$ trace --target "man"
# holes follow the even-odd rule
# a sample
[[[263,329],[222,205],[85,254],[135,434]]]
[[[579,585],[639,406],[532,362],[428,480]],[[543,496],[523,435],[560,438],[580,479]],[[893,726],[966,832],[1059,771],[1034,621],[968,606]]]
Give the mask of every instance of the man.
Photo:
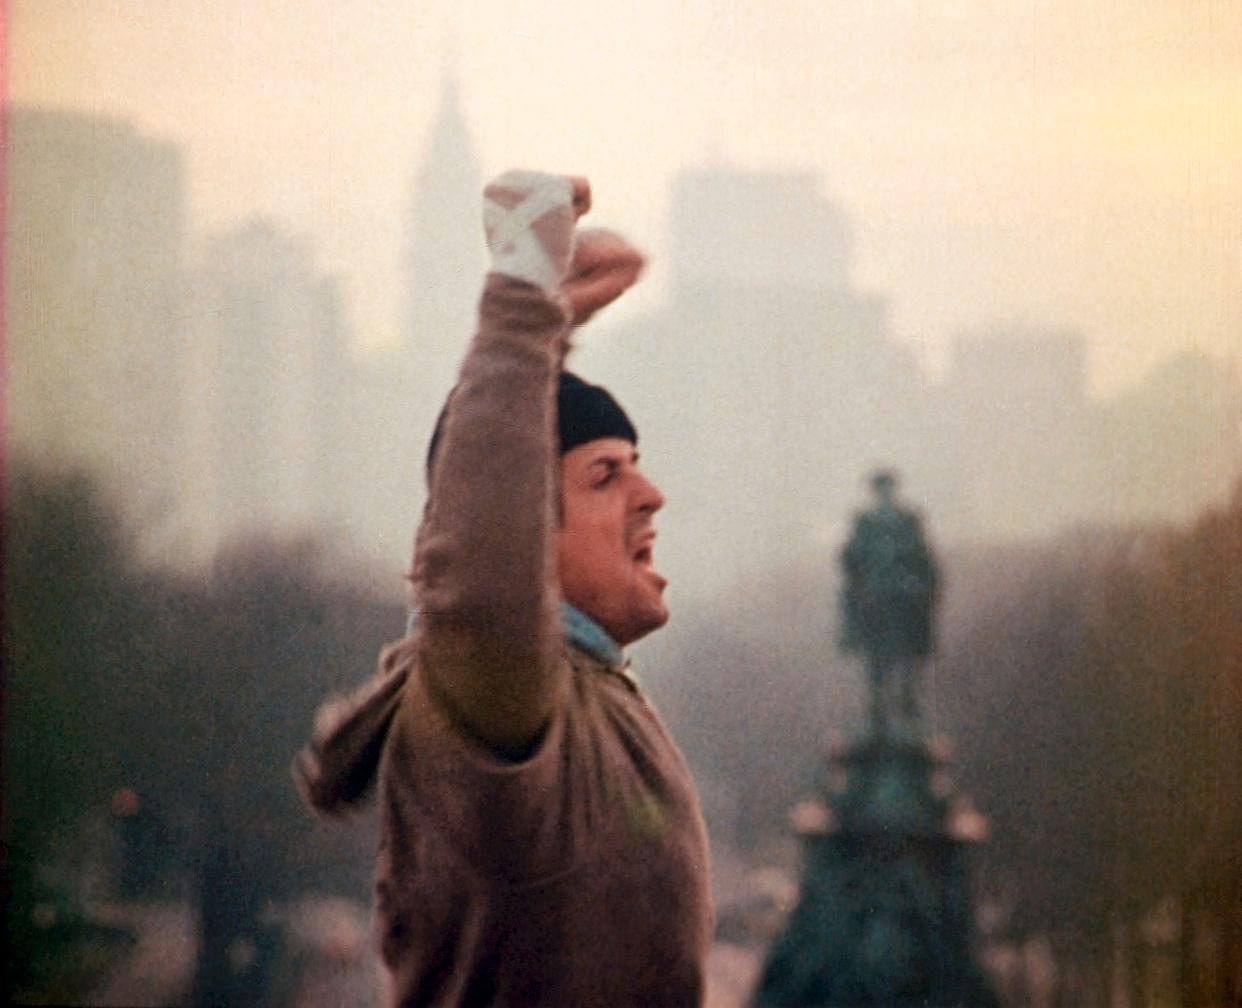
[[[428,459],[429,497],[416,544],[413,579],[418,615],[410,635],[381,655],[381,675],[352,702],[327,710],[297,768],[305,796],[322,810],[335,811],[361,797],[378,765],[382,830],[376,885],[377,924],[395,1004],[660,1008],[700,1004],[711,929],[705,835],[696,796],[684,763],[627,670],[621,648],[664,624],[668,615],[652,549],[661,494],[639,469],[635,428],[610,394],[561,371],[570,330],[630,287],[643,259],[615,234],[572,234],[590,199],[586,181],[513,171],[487,187],[484,218],[494,262],[481,298],[478,330],[439,424]]]

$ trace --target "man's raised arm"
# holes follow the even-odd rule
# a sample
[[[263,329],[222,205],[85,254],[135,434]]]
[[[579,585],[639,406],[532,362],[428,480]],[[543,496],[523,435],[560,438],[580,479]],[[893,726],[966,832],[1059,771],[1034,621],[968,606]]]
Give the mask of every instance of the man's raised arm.
[[[571,327],[617,296],[636,279],[643,259],[614,234],[586,235],[575,251],[573,224],[590,206],[586,180],[526,172],[509,172],[486,188],[484,218],[493,261],[480,302],[478,330],[465,357],[429,462],[430,494],[416,546],[413,577],[421,624],[420,666],[429,687],[467,731],[501,754],[520,755],[537,739],[553,710],[560,692],[560,629],[555,510],[558,488],[556,386]]]

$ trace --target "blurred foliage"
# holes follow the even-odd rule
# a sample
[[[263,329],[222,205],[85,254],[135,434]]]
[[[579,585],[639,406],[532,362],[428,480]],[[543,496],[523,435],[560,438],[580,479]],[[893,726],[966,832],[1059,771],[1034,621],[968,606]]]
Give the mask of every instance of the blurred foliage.
[[[132,565],[130,544],[87,479],[75,474],[41,478],[24,469],[9,469],[4,560],[5,602],[4,822],[8,905],[8,974],[17,991],[38,990],[79,970],[82,959],[90,960],[92,929],[78,893],[52,870],[86,812],[103,804],[121,773],[117,731],[124,720],[125,693],[115,687],[135,675],[134,658],[125,647],[126,629],[138,620],[138,574]]]
[[[210,574],[195,577],[141,569],[119,515],[87,477],[15,465],[8,470],[5,541],[5,698],[4,821],[9,894],[7,913],[10,983],[30,996],[56,987],[97,943],[87,898],[199,899],[200,926],[210,933],[200,965],[201,998],[222,1000],[209,989],[233,977],[258,990],[257,977],[241,977],[229,953],[239,942],[268,940],[262,920],[269,903],[309,889],[365,896],[370,867],[369,830],[329,831],[304,812],[290,782],[289,761],[308,735],[314,711],[331,688],[348,688],[369,674],[380,645],[403,626],[396,585],[392,604],[381,603],[312,539],[240,542],[224,554]],[[117,804],[121,788],[131,790],[137,802]],[[100,835],[82,829],[91,822],[107,824]]]
[[[988,855],[1029,929],[1055,924],[1072,942],[1107,943],[1111,922],[1137,919],[1166,897],[1213,908],[1226,921],[1242,895],[1238,840],[1242,833],[1242,580],[1242,485],[1229,505],[1180,530],[1078,533],[1041,546],[977,556],[953,566],[957,579],[967,582],[948,616],[941,679],[971,787],[994,819],[994,841]]]

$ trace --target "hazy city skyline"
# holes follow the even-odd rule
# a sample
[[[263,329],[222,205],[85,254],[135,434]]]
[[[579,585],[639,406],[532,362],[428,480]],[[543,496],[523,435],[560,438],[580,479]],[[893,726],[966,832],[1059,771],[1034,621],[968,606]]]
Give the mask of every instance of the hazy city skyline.
[[[1242,52],[1242,6],[1236,2],[1067,4],[894,3],[875,8],[784,1],[750,13],[707,3],[579,6],[571,19],[557,6],[423,5],[417,10],[352,3],[211,5],[180,0],[159,6],[18,1],[11,5],[9,88],[11,100],[126,118],[184,148],[191,239],[235,226],[253,215],[270,216],[309,238],[323,273],[340,276],[357,344],[387,346],[400,340],[403,244],[420,152],[428,141],[446,75],[456,80],[484,174],[515,163],[583,172],[596,184],[596,221],[623,228],[654,254],[651,275],[609,325],[662,305],[671,268],[664,227],[673,179],[685,168],[709,164],[813,172],[827,198],[846,209],[856,225],[857,284],[889,298],[894,338],[937,370],[960,332],[1014,319],[1085,334],[1090,388],[1098,394],[1136,384],[1162,359],[1191,348],[1237,364],[1242,326]]]
[[[483,265],[457,224],[477,196],[473,144],[453,87],[445,87],[434,136],[420,156],[403,273],[408,314],[401,344],[363,358],[350,354],[349,305],[336,276],[319,270],[313,242],[284,223],[255,216],[235,226],[199,235],[186,222],[181,148],[119,119],[22,107],[10,117],[9,322],[10,428],[18,454],[49,464],[85,463],[126,499],[150,560],[200,564],[237,537],[318,531],[346,549],[359,548],[391,571],[404,565],[422,493],[421,448],[444,398]],[[619,390],[641,420],[647,468],[669,492],[667,569],[688,586],[703,550],[721,554],[711,579],[739,579],[835,547],[857,498],[859,476],[880,463],[905,470],[911,494],[947,540],[1039,536],[1081,522],[1179,521],[1224,498],[1237,469],[1242,410],[1236,373],[1194,352],[1175,356],[1130,390],[1094,401],[1087,398],[1084,333],[1006,322],[956,339],[943,383],[928,383],[909,347],[893,338],[890,294],[857,285],[855,217],[819,193],[813,173],[716,167],[683,170],[673,184],[666,242],[676,251],[664,304],[585,336],[570,365]]]

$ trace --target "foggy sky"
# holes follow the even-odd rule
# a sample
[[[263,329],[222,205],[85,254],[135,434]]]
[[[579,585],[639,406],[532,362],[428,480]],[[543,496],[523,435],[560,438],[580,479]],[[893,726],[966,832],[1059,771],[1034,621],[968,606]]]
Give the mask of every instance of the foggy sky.
[[[879,5],[779,0],[749,11],[710,1],[558,4],[309,2],[164,0],[11,0],[9,87],[11,100],[127,117],[186,148],[192,233],[229,226],[256,212],[272,215],[310,236],[324,269],[343,276],[356,340],[366,346],[394,341],[400,324],[400,250],[418,164],[446,73],[455,74],[486,173],[521,165],[589,174],[596,192],[595,222],[620,226],[654,254],[650,275],[611,322],[662,302],[664,217],[671,178],[684,167],[710,163],[812,169],[859,229],[857,283],[891,298],[895,333],[934,368],[957,332],[999,319],[1080,328],[1089,340],[1092,384],[1100,392],[1131,383],[1169,353],[1194,347],[1239,362],[1242,349],[1242,1],[1228,0],[1072,3],[893,0]]]

